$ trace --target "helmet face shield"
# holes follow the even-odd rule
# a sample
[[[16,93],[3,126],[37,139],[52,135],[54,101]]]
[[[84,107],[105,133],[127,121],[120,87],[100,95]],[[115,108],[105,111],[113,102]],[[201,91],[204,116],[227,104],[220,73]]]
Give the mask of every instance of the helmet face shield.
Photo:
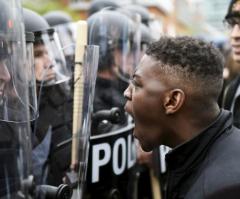
[[[70,78],[70,73],[66,66],[66,62],[59,41],[57,33],[52,29],[42,32],[35,32],[34,54],[35,58],[35,71],[37,83],[42,85],[43,86],[49,86],[59,84],[68,81]]]
[[[103,10],[91,16],[88,21],[89,25],[89,44],[100,45],[100,56],[99,71],[111,68],[116,74],[124,79],[129,77],[133,71],[137,63],[139,54],[140,44],[140,37],[137,36],[139,29],[138,25],[130,18],[117,11]]]
[[[29,86],[28,85],[29,95],[29,103],[30,119],[33,120],[37,118],[38,116],[37,100],[36,89],[36,82],[34,64],[34,56],[33,47],[34,37],[33,33],[27,32],[25,33],[26,37],[26,67],[28,72],[27,73],[28,82]]]
[[[58,34],[59,35],[59,39],[62,47],[63,47],[63,52],[65,56],[70,56],[75,53],[73,45],[75,41],[74,36],[74,32],[73,27],[75,23],[65,23],[67,24],[62,24],[55,26],[54,27],[54,28]]]
[[[59,35],[59,39],[62,47],[62,51],[65,57],[67,67],[70,72],[70,74],[73,74],[74,62],[75,47],[76,35],[76,23],[74,22],[70,22],[72,23],[59,24],[61,25],[54,26],[54,28],[58,34]]]

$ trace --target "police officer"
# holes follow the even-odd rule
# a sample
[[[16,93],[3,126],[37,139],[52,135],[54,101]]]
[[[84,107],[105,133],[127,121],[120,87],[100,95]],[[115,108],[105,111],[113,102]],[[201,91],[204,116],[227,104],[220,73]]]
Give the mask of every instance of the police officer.
[[[122,93],[128,82],[131,73],[134,69],[135,65],[135,58],[137,55],[137,45],[139,45],[140,41],[134,41],[135,28],[134,23],[131,19],[124,15],[116,11],[103,10],[93,15],[88,19],[89,29],[89,44],[100,45],[100,53],[98,70],[98,74],[96,84],[94,103],[93,108],[95,112],[106,109],[110,109],[113,107],[119,107],[121,114],[121,122],[123,125],[126,120],[123,107],[125,103],[125,99],[122,97]],[[96,134],[107,132],[112,128],[117,127],[110,124],[101,126],[103,128],[98,130],[98,132],[92,132]],[[122,20],[119,20],[120,16]]]
[[[57,169],[53,169],[57,161],[51,160],[55,153],[49,151],[54,151],[57,144],[64,140],[71,138],[72,106],[71,86],[68,84],[71,77],[71,73],[67,68],[63,53],[62,53],[58,38],[53,29],[51,29],[43,17],[32,11],[24,8],[24,13],[25,27],[27,31],[34,32],[35,39],[34,44],[34,61],[39,103],[39,118],[35,121],[33,129],[34,129],[34,135],[37,141],[34,144],[34,151],[33,155],[35,166],[36,183],[45,183],[46,179],[47,179],[48,184],[57,185],[62,183],[63,174],[59,175],[54,173],[59,171],[57,166]],[[60,168],[67,167],[69,162],[61,162]],[[48,164],[51,165],[48,173],[43,173],[48,169]],[[42,154],[43,158],[39,158],[40,154]],[[49,154],[53,155],[49,156]]]
[[[88,142],[88,135],[91,120],[90,116],[92,97],[94,85],[96,78],[98,47],[94,46],[85,46],[84,57],[82,61],[83,73],[83,85],[82,100],[77,99],[79,104],[83,104],[82,110],[78,109],[82,114],[78,121],[82,129],[78,129],[80,134],[77,140],[82,144],[77,148],[71,148],[72,138],[73,99],[73,87],[79,81],[75,81],[73,86],[72,75],[72,71],[68,71],[66,65],[62,51],[58,48],[56,35],[54,29],[51,29],[44,18],[31,10],[24,9],[25,26],[28,31],[33,31],[35,36],[34,48],[35,64],[35,71],[37,78],[37,84],[40,101],[39,106],[39,118],[35,124],[34,128],[36,137],[38,141],[34,150],[35,163],[37,162],[35,172],[38,178],[38,183],[45,183],[52,185],[58,185],[64,182],[75,188],[81,188],[85,178],[87,160]],[[77,170],[69,172],[72,162],[71,155],[78,150]],[[76,178],[71,178],[74,171]],[[39,164],[42,170],[39,173]],[[77,195],[82,192],[78,190],[77,194]]]
[[[93,108],[94,114],[104,110],[109,110],[116,106],[120,111],[120,120],[118,124],[107,120],[102,121],[97,127],[93,126],[90,142],[90,153],[89,160],[90,164],[88,170],[88,182],[86,196],[93,198],[131,198],[132,190],[132,183],[129,177],[131,174],[131,170],[135,162],[135,149],[131,132],[133,125],[130,121],[124,110],[125,99],[123,98],[122,94],[128,83],[131,75],[136,65],[137,58],[139,55],[140,43],[140,39],[137,35],[139,26],[129,17],[115,10],[104,9],[88,17],[88,38],[89,44],[99,45],[99,61]],[[97,148],[105,145],[110,146],[103,149],[105,157],[99,156],[102,151]],[[106,160],[104,164],[100,163],[102,158]],[[117,165],[122,165],[120,169]],[[121,153],[122,157],[119,156]]]
[[[33,76],[30,74],[26,65],[26,48],[22,16],[21,2],[16,0],[7,1],[1,0],[0,5],[1,14],[0,21],[0,135],[0,157],[1,161],[0,166],[0,198],[28,198],[29,194],[29,189],[24,186],[24,181],[30,176],[30,156],[29,156],[31,148],[30,137],[30,121],[34,115],[29,115],[31,103],[29,96],[29,93],[34,93],[31,89],[31,84]]]

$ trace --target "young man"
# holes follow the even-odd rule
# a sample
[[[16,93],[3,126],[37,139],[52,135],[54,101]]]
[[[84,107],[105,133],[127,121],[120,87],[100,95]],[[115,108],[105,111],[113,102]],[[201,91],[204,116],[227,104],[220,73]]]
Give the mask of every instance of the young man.
[[[222,88],[223,80],[222,74],[223,68],[223,60],[218,50],[208,43],[188,37],[170,38],[172,37],[162,37],[159,41],[152,43],[147,50],[135,72],[131,83],[124,93],[127,101],[125,108],[133,117],[135,122],[134,136],[139,140],[140,144],[145,151],[150,151],[162,144],[170,147],[174,149],[166,156],[168,174],[166,199],[173,199],[179,198],[190,199],[227,199],[235,199],[239,198],[240,192],[240,172],[239,168],[240,162],[239,156],[240,146],[240,132],[231,124],[233,123],[231,113],[220,109],[217,103],[217,100]]]
[[[240,26],[239,28],[240,22],[240,1],[238,0],[232,0],[229,6],[227,14],[225,18],[225,21],[228,25],[230,32],[230,41],[232,48],[232,56],[233,60],[237,63],[240,63]],[[236,77],[230,84],[227,88],[225,92],[225,95],[223,99],[223,108],[230,110],[233,112],[234,124],[236,127],[240,128],[240,96],[240,77],[238,74]]]

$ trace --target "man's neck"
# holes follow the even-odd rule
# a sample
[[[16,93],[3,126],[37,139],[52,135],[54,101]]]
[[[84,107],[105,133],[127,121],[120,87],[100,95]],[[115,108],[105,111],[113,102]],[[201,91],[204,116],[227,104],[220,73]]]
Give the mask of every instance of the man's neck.
[[[175,123],[174,128],[175,134],[175,138],[171,140],[175,140],[176,141],[170,144],[174,147],[187,141],[192,139],[192,138],[196,136],[209,126],[210,124],[214,122],[220,113],[220,109],[216,104],[216,107],[213,107],[212,110],[206,109],[206,111],[202,111],[193,115],[189,115],[186,117],[179,117],[178,122]]]

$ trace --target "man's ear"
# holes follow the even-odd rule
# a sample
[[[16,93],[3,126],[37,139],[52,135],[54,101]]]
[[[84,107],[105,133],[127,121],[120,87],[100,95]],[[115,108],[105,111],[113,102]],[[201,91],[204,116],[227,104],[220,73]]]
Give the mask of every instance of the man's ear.
[[[168,114],[172,114],[178,111],[182,106],[185,100],[185,92],[184,94],[183,90],[179,89],[174,89],[170,91],[169,91],[165,97],[164,102],[165,113]]]

